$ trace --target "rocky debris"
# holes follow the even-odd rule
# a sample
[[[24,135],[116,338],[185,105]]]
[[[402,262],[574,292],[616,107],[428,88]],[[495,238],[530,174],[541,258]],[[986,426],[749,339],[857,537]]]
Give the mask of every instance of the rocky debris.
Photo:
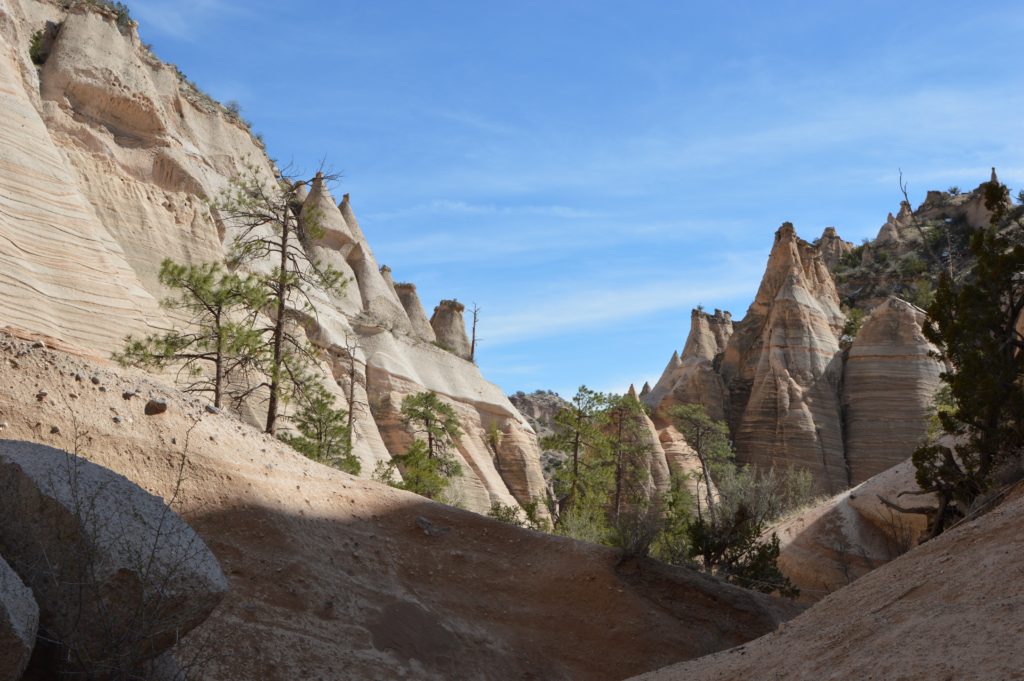
[[[453,354],[464,359],[469,360],[471,352],[469,340],[466,333],[465,321],[463,317],[464,305],[456,300],[441,300],[439,305],[435,307],[430,323],[439,345]]]
[[[424,341],[433,342],[437,340],[435,333],[420,301],[415,284],[401,282],[392,284],[410,320],[414,333]]]
[[[5,561],[0,556],[0,681],[18,681],[27,665],[35,644],[39,617],[39,610],[31,591]]]
[[[448,533],[452,529],[449,527],[443,527],[437,526],[428,519],[422,516],[417,516],[415,519],[415,524],[422,530],[425,535],[435,537]]]
[[[865,321],[850,347],[845,365],[842,395],[846,421],[846,455],[850,463],[852,483],[857,484],[908,458],[925,436],[936,393],[940,386],[941,365],[931,354],[935,349],[924,337],[921,330],[925,317],[923,311],[897,297],[891,297],[874,309]]]
[[[136,389],[129,389],[122,392],[122,398],[125,400],[129,400],[138,395],[139,391]]]
[[[0,552],[30,587],[40,607],[41,626],[64,647],[58,658],[88,660],[93,664],[124,664],[118,657],[141,662],[172,646],[179,638],[207,618],[226,593],[227,583],[216,560],[199,536],[160,500],[120,475],[88,461],[45,445],[0,439]]]
[[[207,404],[203,407],[207,413],[214,414],[218,414],[223,413],[221,409],[211,404]]]
[[[160,398],[155,398],[147,401],[143,412],[148,416],[163,414],[168,410],[168,403],[166,399]]]
[[[91,383],[95,385],[99,385],[101,382],[100,376],[97,374],[92,374],[90,378]]]
[[[36,393],[35,397],[37,401],[42,402],[47,398],[48,394],[47,390],[41,390]]]

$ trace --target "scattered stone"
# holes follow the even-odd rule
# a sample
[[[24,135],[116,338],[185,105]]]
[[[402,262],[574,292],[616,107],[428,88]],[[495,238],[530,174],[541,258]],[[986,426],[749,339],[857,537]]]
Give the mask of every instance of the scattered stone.
[[[94,385],[99,385],[100,383],[100,379],[99,375],[95,373],[91,375],[90,380]]]
[[[200,537],[159,498],[148,493],[124,477],[98,465],[54,448],[34,443],[0,440],[0,552],[33,591],[41,612],[40,625],[62,645],[53,655],[61,660],[88,659],[97,667],[117,662],[107,656],[126,653],[144,659],[159,655],[207,617],[227,591],[227,583],[218,563]],[[137,617],[144,609],[146,618]]]
[[[45,343],[41,341],[37,340],[32,343],[32,348],[40,348],[45,349],[46,347]]]
[[[149,399],[145,407],[144,413],[149,416],[161,414],[167,411],[168,407],[168,403],[166,399],[160,398]]]
[[[40,390],[36,395],[36,400],[42,402],[47,397],[48,393],[46,390]]]
[[[416,525],[421,528],[426,535],[431,536],[439,536],[449,532],[451,528],[447,527],[440,527],[435,525],[428,519],[422,516],[417,516],[415,520]]]
[[[0,430],[6,429],[9,426],[8,422],[4,421],[0,421]]]
[[[107,392],[107,390],[106,386],[102,386],[102,385],[98,388],[100,392]]]
[[[125,400],[130,400],[138,394],[138,390],[131,389],[130,390],[126,390],[122,392],[122,398]]]
[[[83,382],[84,380],[84,375],[80,372],[75,372],[74,377],[75,381],[78,382]]]
[[[0,557],[0,681],[14,681],[20,678],[30,658],[35,642],[39,616],[39,610],[31,591],[5,561]]]
[[[119,415],[115,415],[112,420],[114,421],[112,422],[119,424],[123,422],[123,418]]]
[[[59,426],[55,425],[52,425],[50,429],[50,434],[60,434],[60,430]]]
[[[211,404],[207,404],[205,407],[206,412],[212,414],[221,414],[221,409]]]

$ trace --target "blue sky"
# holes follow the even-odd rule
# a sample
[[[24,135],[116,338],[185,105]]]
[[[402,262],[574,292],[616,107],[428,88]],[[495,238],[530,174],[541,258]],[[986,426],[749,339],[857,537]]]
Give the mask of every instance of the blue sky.
[[[729,309],[739,320],[756,292],[776,227],[788,219],[810,240],[831,224],[849,241],[872,237],[899,201],[898,169],[902,168],[915,205],[929,188],[976,187],[994,164],[1014,193],[1024,185],[1024,5],[1018,2],[761,2],[703,3],[567,1],[471,2],[279,2],[220,0],[131,0],[142,38],[218,100],[238,100],[275,159],[309,171],[322,160],[345,176],[337,194],[348,193],[380,263],[392,266],[396,280],[416,282],[428,314],[440,297],[481,306],[479,363],[485,375],[508,391],[544,388],[570,395],[580,383],[615,392],[657,378],[673,349],[683,346],[692,306]]]

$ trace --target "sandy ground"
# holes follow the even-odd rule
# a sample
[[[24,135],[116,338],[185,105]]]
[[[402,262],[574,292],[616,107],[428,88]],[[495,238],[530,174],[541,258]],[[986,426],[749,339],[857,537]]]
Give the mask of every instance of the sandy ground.
[[[0,334],[0,438],[31,440],[74,451],[123,474],[155,494],[171,497],[182,457],[187,457],[184,480],[174,506],[200,533],[217,556],[232,585],[228,597],[209,620],[186,640],[185,659],[197,653],[206,660],[202,679],[618,679],[740,644],[767,632],[799,611],[793,604],[731,587],[691,570],[664,567],[652,562],[620,562],[612,550],[517,528],[319,466],[228,415],[208,413],[201,402],[150,380],[145,374]],[[144,407],[150,397],[166,398],[170,407],[164,414],[145,416]]]
[[[836,680],[913,681],[1002,681],[1024,678],[1024,532],[1024,494],[1018,489],[1009,500],[985,516],[961,525],[868,574],[820,602],[776,631],[755,641],[715,655],[677,665],[636,678],[646,681]]]

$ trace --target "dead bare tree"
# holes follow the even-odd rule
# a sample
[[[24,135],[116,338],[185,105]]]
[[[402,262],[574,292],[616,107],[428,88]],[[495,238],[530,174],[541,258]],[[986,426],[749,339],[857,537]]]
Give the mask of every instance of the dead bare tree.
[[[476,303],[473,303],[472,314],[471,338],[470,361],[475,363],[475,350],[478,342],[477,331],[477,327],[480,309]]]

